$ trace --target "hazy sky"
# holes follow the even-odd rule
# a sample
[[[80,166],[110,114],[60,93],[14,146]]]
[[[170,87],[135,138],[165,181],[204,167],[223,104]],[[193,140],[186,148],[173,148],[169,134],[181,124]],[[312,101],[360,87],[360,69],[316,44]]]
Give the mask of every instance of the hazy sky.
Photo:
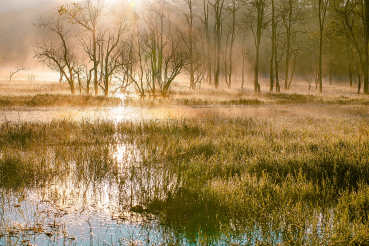
[[[50,7],[54,7],[58,4],[66,3],[76,1],[81,1],[79,0],[0,0],[0,12],[6,12],[11,9],[15,9],[19,11],[21,11],[26,8],[41,9],[46,9]],[[127,0],[134,3],[137,2],[137,3],[149,1],[147,0]],[[118,0],[110,0],[106,2],[115,2]]]
[[[43,9],[45,9],[49,7],[55,6],[56,3],[61,3],[65,1],[63,0],[0,0],[0,12],[5,12],[11,9],[15,9],[20,11],[26,8]]]

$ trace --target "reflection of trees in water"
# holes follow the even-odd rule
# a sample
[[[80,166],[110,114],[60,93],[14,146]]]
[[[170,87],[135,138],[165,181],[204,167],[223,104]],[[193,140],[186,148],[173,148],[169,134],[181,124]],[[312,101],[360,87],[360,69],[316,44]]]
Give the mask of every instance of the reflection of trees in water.
[[[2,154],[0,162],[1,191],[9,196],[3,196],[3,216],[8,216],[16,203],[26,212],[28,202],[22,202],[28,194],[35,193],[51,207],[56,209],[49,217],[60,223],[68,223],[68,215],[83,220],[83,226],[89,230],[101,223],[99,228],[107,228],[112,225],[114,236],[111,241],[124,239],[130,242],[149,244],[151,240],[175,244],[223,244],[237,242],[249,244],[260,242],[271,244],[282,243],[313,244],[358,232],[365,241],[365,237],[358,228],[366,225],[367,214],[365,210],[367,185],[367,134],[356,135],[359,128],[365,134],[368,122],[364,119],[328,118],[313,118],[309,117],[280,120],[233,119],[158,121],[150,121],[138,123],[88,122],[75,123],[66,121],[47,123],[2,124],[0,128]],[[324,136],[330,136],[329,143]],[[361,152],[353,151],[359,148]],[[99,240],[97,235],[93,240]]]

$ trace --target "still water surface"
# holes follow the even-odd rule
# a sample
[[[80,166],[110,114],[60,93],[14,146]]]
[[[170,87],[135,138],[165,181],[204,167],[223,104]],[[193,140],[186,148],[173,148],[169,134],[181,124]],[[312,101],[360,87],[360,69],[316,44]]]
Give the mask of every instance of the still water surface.
[[[266,118],[295,117],[309,116],[313,117],[330,116],[358,116],[369,117],[369,108],[364,106],[327,106],[323,105],[309,106],[290,106],[286,106],[230,106],[226,107],[222,106],[194,107],[182,106],[146,108],[128,107],[108,108],[110,107],[100,108],[21,108],[15,110],[0,110],[0,122],[22,122],[29,121],[33,122],[38,121],[46,122],[54,120],[69,119],[79,121],[84,119],[95,120],[107,120],[120,121],[133,120],[131,121],[157,119],[162,120],[188,118],[202,119],[231,118],[241,118],[248,117],[261,119]]]
[[[202,236],[196,235],[188,236],[182,229],[174,228],[162,224],[157,217],[149,212],[134,212],[130,208],[139,206],[148,197],[162,197],[165,191],[176,185],[174,175],[160,165],[142,165],[142,153],[132,144],[119,144],[98,149],[94,146],[71,148],[67,150],[50,148],[43,153],[41,158],[47,155],[49,167],[53,167],[60,173],[50,180],[46,179],[35,187],[31,187],[24,190],[0,189],[0,218],[2,222],[1,227],[6,228],[7,233],[0,235],[0,245],[197,245],[197,240]],[[247,237],[234,237],[230,235],[223,235],[214,231],[208,231],[204,234],[213,234],[214,239],[205,239],[211,241],[213,245],[223,245],[250,241]],[[68,151],[69,158],[64,155],[62,151]],[[84,154],[96,152],[94,157]],[[95,157],[101,157],[97,161]]]
[[[0,201],[1,208],[0,215],[2,226],[8,228],[8,233],[0,236],[0,245],[188,245],[199,245],[201,241],[212,245],[247,244],[253,244],[253,240],[259,237],[258,227],[248,234],[242,234],[233,235],[231,231],[237,227],[229,222],[229,234],[219,234],[215,231],[204,231],[205,239],[199,230],[196,235],[188,235],[186,231],[182,231],[163,224],[153,214],[130,211],[130,208],[138,205],[149,196],[162,196],[161,190],[171,188],[175,183],[163,184],[162,180],[176,180],[166,170],[156,167],[141,167],[137,164],[142,162],[142,155],[134,145],[122,143],[100,151],[107,153],[103,161],[109,163],[112,173],[99,173],[101,169],[93,169],[94,160],[79,158],[80,150],[75,150],[75,157],[64,161],[65,167],[71,170],[61,178],[47,181],[42,187],[31,188],[18,192],[0,189],[1,196]],[[0,110],[0,122],[35,122],[39,121],[48,122],[54,120],[68,119],[80,121],[84,119],[121,121],[162,120],[189,118],[203,119],[248,117],[255,118],[303,117],[308,116],[317,117],[321,116],[368,117],[369,111],[367,107],[339,106],[285,106],[270,106],[186,107],[136,108],[132,107],[124,108],[41,108],[10,110]],[[50,162],[59,163],[54,152],[50,149]],[[279,235],[274,235],[275,242],[279,242]],[[78,169],[81,164],[86,165],[82,171]],[[155,189],[159,190],[158,194],[150,194]],[[100,150],[82,150],[88,153]]]

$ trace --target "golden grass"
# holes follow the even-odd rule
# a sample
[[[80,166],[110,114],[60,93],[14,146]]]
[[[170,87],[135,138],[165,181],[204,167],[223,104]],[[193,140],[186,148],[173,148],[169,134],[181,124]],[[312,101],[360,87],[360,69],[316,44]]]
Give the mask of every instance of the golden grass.
[[[0,126],[1,151],[0,166],[0,184],[2,188],[17,190],[47,184],[49,180],[71,181],[82,188],[84,183],[89,182],[97,189],[105,182],[121,186],[119,198],[127,209],[140,205],[144,213],[155,214],[166,228],[178,232],[190,242],[211,244],[228,237],[242,238],[247,234],[251,243],[273,244],[277,242],[284,244],[367,244],[369,240],[368,234],[369,168],[369,121],[361,118],[329,117],[315,118],[299,118],[256,120],[252,119],[206,120],[189,119],[170,121],[120,122],[82,122],[56,121],[49,123],[5,123]],[[118,145],[135,146],[121,153],[124,166],[115,159]],[[126,185],[134,189],[133,193],[126,189]],[[60,194],[60,199],[69,199]]]

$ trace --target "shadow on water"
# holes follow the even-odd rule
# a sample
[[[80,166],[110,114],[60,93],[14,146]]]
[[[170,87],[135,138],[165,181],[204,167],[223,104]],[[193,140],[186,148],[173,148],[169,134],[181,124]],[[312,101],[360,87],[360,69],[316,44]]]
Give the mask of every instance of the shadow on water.
[[[112,121],[82,122],[56,121],[49,123],[5,123],[0,125],[0,222],[0,245],[22,244],[53,245],[235,245],[276,244],[329,244],[346,238],[344,244],[352,242],[360,244],[367,242],[369,193],[368,134],[357,135],[358,131],[369,133],[369,125],[366,119],[326,118],[305,118],[287,119],[283,121],[244,119],[234,119],[201,121],[195,120],[128,122],[117,123]],[[324,140],[328,135],[331,141]]]

